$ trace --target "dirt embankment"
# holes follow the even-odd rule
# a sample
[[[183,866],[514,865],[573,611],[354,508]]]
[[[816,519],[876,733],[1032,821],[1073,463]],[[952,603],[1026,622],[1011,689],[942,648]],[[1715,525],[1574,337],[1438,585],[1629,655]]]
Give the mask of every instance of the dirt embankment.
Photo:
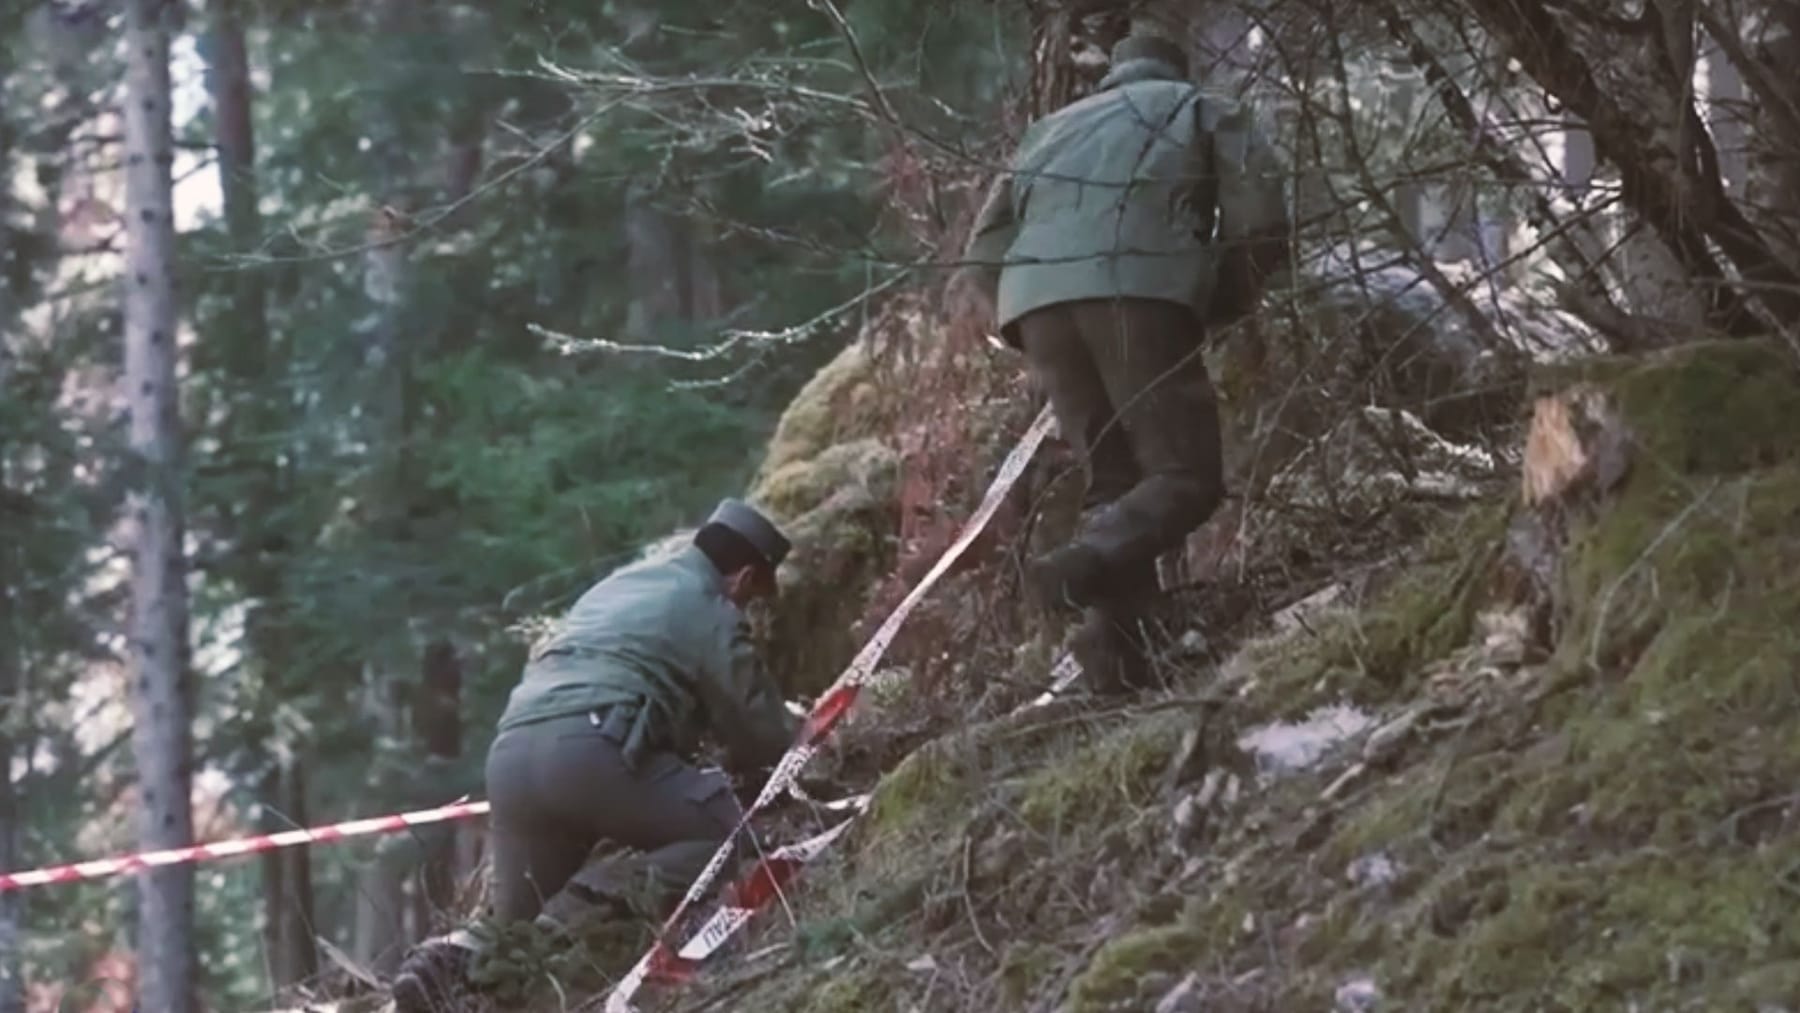
[[[1416,437],[1407,446],[1438,449],[1430,467],[1381,456],[1416,418],[1376,413],[1366,445],[1318,432],[1277,469],[1200,537],[1198,586],[1178,592],[1170,691],[1131,701],[1071,700],[1015,711],[1048,676],[1057,638],[1011,604],[1016,554],[999,551],[949,589],[956,611],[997,614],[947,627],[948,669],[927,694],[899,679],[868,701],[821,775],[877,784],[873,811],[790,899],[693,985],[660,1001],[669,1009],[865,1010],[1785,1009],[1800,998],[1800,680],[1800,380],[1785,349],[1736,341],[1538,370],[1518,415],[1532,425],[1485,450]],[[789,413],[760,490],[767,502],[815,511],[838,496],[842,512],[799,527],[823,559],[856,559],[854,570],[811,567],[791,602],[850,611],[893,564],[895,521],[874,505],[903,478],[905,456],[879,433],[856,430],[858,358],[846,356],[820,377],[831,411]],[[810,417],[843,427],[803,474],[782,451]],[[886,556],[836,548],[887,532]],[[1055,459],[1033,480],[1041,497]]]

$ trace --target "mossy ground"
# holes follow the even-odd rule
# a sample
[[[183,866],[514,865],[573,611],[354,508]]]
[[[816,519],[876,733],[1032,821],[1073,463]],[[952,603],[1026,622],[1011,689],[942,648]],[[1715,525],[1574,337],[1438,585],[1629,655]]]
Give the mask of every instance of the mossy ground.
[[[1481,650],[1482,615],[1493,607],[1509,505],[1496,501],[1450,513],[1358,587],[1345,607],[1285,636],[1264,639],[1164,696],[1125,704],[1065,703],[1011,718],[975,719],[920,748],[883,779],[873,810],[791,901],[791,914],[763,918],[737,952],[786,943],[781,968],[733,988],[730,1008],[829,1011],[854,1009],[1145,1010],[1181,978],[1197,974],[1209,1010],[1324,1009],[1349,975],[1368,975],[1394,1008],[1513,1010],[1750,1010],[1800,994],[1800,440],[1800,382],[1774,348],[1742,342],[1585,365],[1581,376],[1613,392],[1637,439],[1634,466],[1623,485],[1571,525],[1551,639],[1501,662]],[[1361,743],[1301,774],[1258,780],[1229,751],[1231,729],[1348,699],[1385,719],[1413,710],[1427,715],[1396,745],[1343,778]],[[1243,774],[1242,797],[1213,803],[1196,826],[1178,834],[1173,813],[1197,785],[1169,773],[1192,729],[1204,730],[1207,767]],[[720,997],[706,980],[665,999],[669,1008],[698,1010]],[[1371,879],[1351,871],[1378,854],[1391,874]]]

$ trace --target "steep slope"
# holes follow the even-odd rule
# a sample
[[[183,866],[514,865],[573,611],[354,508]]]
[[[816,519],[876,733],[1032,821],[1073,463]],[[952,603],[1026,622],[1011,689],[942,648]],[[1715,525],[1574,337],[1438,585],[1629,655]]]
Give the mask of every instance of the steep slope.
[[[1743,342],[1689,346],[1644,359],[1606,359],[1542,372],[1534,383],[1541,429],[1576,396],[1609,426],[1625,467],[1523,506],[1517,487],[1445,498],[1415,480],[1385,492],[1380,540],[1270,589],[1237,624],[1210,623],[1169,666],[1180,675],[1170,692],[1132,701],[1071,699],[1024,711],[992,685],[1042,685],[1055,652],[1047,632],[994,644],[977,624],[944,647],[963,659],[927,699],[898,681],[849,730],[832,774],[846,781],[879,779],[874,809],[795,895],[698,981],[659,1000],[669,1009],[947,1009],[1198,1010],[1366,1008],[1380,996],[1406,1009],[1774,1009],[1800,995],[1800,833],[1792,820],[1799,780],[1800,562],[1800,379],[1778,345]],[[922,710],[939,715],[920,746],[884,771],[869,769],[855,741]],[[978,572],[994,599],[1010,595],[1010,555],[999,553]],[[1220,576],[1177,598],[1198,616],[1228,587]]]

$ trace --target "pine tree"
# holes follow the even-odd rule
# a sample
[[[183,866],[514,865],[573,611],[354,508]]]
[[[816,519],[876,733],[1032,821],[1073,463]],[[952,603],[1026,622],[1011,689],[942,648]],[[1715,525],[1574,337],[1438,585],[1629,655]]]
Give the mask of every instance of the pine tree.
[[[127,79],[124,98],[126,202],[124,309],[126,399],[130,413],[129,445],[137,470],[126,504],[126,528],[131,550],[131,616],[128,635],[134,718],[134,749],[139,775],[138,840],[145,850],[189,844],[193,834],[190,792],[192,762],[187,589],[183,538],[181,425],[176,375],[178,315],[175,290],[175,241],[172,213],[172,139],[169,22],[176,10],[171,0],[129,0],[126,19]],[[194,895],[192,866],[182,865],[140,873],[137,952],[143,1009],[180,1013],[195,1009]]]

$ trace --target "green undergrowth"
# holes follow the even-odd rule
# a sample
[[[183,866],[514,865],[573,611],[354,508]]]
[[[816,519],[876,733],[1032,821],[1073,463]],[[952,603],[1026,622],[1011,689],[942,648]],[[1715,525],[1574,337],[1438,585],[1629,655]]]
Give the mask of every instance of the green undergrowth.
[[[1347,697],[1370,705],[1414,693],[1426,665],[1467,642],[1488,587],[1511,505],[1491,502],[1442,514],[1434,532],[1403,551],[1399,562],[1384,569],[1351,607],[1334,609],[1324,619],[1305,624],[1295,635],[1247,644],[1235,665],[1258,684],[1252,702],[1268,701],[1278,709],[1302,714],[1307,707]]]
[[[871,812],[792,903],[798,926],[768,918],[743,947],[799,941],[791,966],[737,993],[731,1008],[827,1011],[855,1009],[1145,1011],[1190,974],[1212,1010],[1331,1009],[1334,991],[1353,976],[1373,980],[1387,1008],[1513,1010],[1754,1010],[1800,997],[1800,411],[1800,382],[1777,346],[1749,342],[1702,345],[1539,376],[1538,392],[1585,381],[1612,395],[1633,436],[1633,465],[1620,486],[1561,520],[1566,539],[1548,639],[1502,661],[1482,651],[1483,616],[1514,606],[1498,573],[1516,506],[1493,502],[1450,513],[1371,576],[1359,574],[1341,609],[1261,642],[1169,697],[1122,706],[1067,704],[946,732],[884,777]],[[1236,729],[1349,700],[1385,722],[1411,710],[1424,716],[1394,747],[1352,770],[1360,741],[1301,774],[1259,778],[1228,747]],[[1178,833],[1174,812],[1208,769],[1237,774],[1239,792]],[[1186,737],[1198,727],[1207,745],[1197,771],[1171,776]],[[698,1010],[709,1000],[704,983],[673,1005]],[[1192,702],[1206,692],[1230,701],[1216,713]]]

